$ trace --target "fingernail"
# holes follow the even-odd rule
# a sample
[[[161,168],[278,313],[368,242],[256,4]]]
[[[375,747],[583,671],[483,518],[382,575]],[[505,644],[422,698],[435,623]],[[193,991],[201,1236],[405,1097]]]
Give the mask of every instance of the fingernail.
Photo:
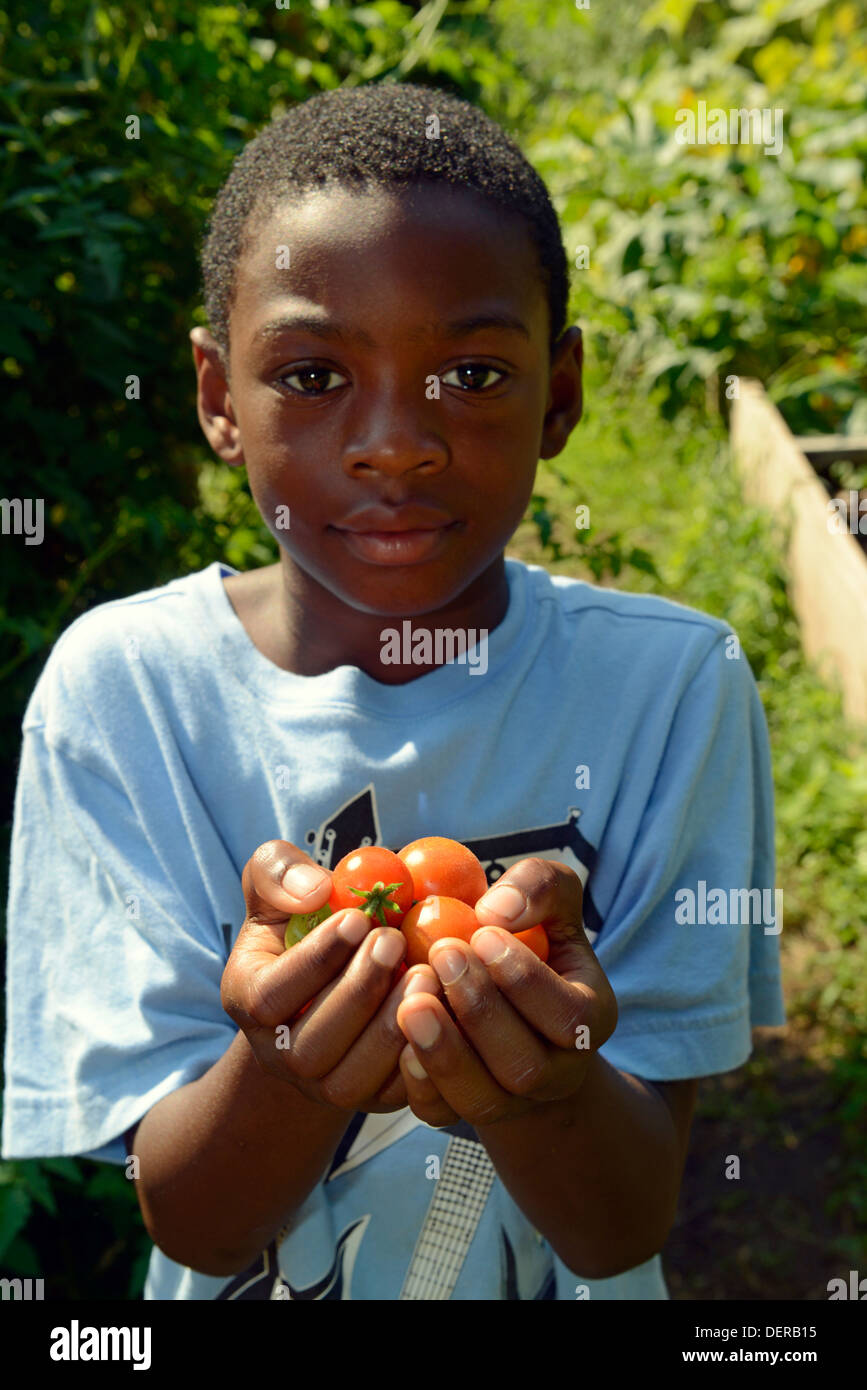
[[[476,905],[485,907],[508,920],[514,920],[525,910],[526,904],[525,898],[515,887],[508,885],[496,886],[483,896]]]
[[[472,948],[486,965],[493,963],[506,955],[508,948],[504,943],[501,935],[493,930],[487,930],[474,935],[472,941]]]
[[[336,928],[337,934],[346,942],[353,945],[359,944],[367,934],[372,925],[371,919],[362,912],[355,909],[347,909],[345,915]]]
[[[441,1027],[434,1013],[428,1009],[413,1012],[405,1021],[405,1027],[410,1036],[412,1042],[423,1048],[429,1048],[437,1041],[441,1034]]]
[[[298,898],[304,898],[327,881],[328,876],[324,871],[312,865],[302,864],[297,864],[290,867],[283,876],[282,887],[289,893]]]
[[[381,936],[376,939],[372,952],[373,959],[379,964],[388,968],[393,968],[398,962],[402,956],[404,947],[402,938],[398,936]]]
[[[403,997],[405,998],[420,992],[433,993],[436,986],[432,987],[425,974],[417,974],[411,978],[405,987]]]
[[[452,985],[464,974],[468,966],[467,958],[464,953],[454,948],[443,948],[436,952],[429,954],[429,960],[444,986]]]
[[[406,1066],[411,1075],[418,1080],[427,1079],[428,1074],[413,1053],[406,1060]]]

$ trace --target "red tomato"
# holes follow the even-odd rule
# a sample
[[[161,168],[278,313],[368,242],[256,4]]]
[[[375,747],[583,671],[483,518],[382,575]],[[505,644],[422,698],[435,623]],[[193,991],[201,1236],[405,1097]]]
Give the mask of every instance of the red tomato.
[[[403,919],[401,929],[407,938],[406,965],[411,966],[428,962],[428,952],[434,942],[444,937],[456,937],[469,943],[475,931],[480,930],[480,924],[473,909],[457,899],[441,895],[430,895],[412,907]],[[547,961],[549,950],[548,936],[543,927],[538,925],[514,935],[534,952],[543,962]]]
[[[428,962],[428,952],[431,945],[443,937],[457,937],[469,943],[473,932],[479,929],[480,925],[472,907],[453,897],[438,895],[429,895],[414,905],[402,920],[401,929],[407,939],[406,962],[409,967]]]
[[[544,964],[548,960],[550,948],[549,939],[545,930],[540,924],[520,932],[514,933],[515,937],[529,947]]]
[[[475,854],[460,842],[443,837],[424,837],[409,844],[398,852],[398,856],[411,872],[415,899],[419,900],[432,895],[457,899],[473,908],[488,887],[484,869]]]
[[[370,846],[361,848],[345,856],[338,864],[332,874],[332,893],[329,899],[329,906],[334,912],[346,908],[356,908],[363,911],[381,925],[399,927],[414,898],[412,879],[406,864],[385,847]]]

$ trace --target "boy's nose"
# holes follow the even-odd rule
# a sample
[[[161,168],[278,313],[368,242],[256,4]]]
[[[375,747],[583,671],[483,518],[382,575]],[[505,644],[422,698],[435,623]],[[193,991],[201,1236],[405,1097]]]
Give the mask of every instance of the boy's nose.
[[[387,477],[398,477],[417,470],[426,474],[437,474],[449,465],[450,452],[445,440],[431,433],[396,423],[390,427],[388,419],[371,420],[371,427],[346,444],[343,451],[343,469],[349,475],[371,469]]]

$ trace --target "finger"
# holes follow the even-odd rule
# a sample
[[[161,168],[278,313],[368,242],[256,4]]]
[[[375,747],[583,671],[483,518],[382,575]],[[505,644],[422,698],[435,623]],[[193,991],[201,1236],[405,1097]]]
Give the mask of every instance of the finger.
[[[248,921],[272,926],[275,954],[283,951],[283,927],[291,914],[313,911],[327,903],[332,891],[331,875],[290,842],[273,840],[261,845],[246,863],[242,876],[242,889],[245,899]]]
[[[398,1011],[398,1023],[430,1080],[448,1106],[471,1125],[484,1125],[493,1123],[514,1111],[513,1106],[520,1103],[499,1085],[448,1014],[442,1002],[430,995],[418,994],[403,1002]],[[411,1099],[410,1084],[413,1078],[407,1075],[407,1092]]]
[[[466,988],[471,990],[477,987],[480,969],[485,972],[501,997],[509,1001],[514,1013],[556,1048],[594,1050],[603,1045],[615,1030],[618,1016],[616,998],[606,975],[593,955],[592,967],[560,975],[540,960],[525,944],[503,929],[484,928],[474,933],[469,944],[468,956],[477,958],[477,969],[468,974]],[[470,1023],[460,1005],[461,982],[446,989],[448,1001],[468,1028]],[[487,1038],[486,1004],[475,1003],[475,1012],[481,1016],[477,1031],[484,1025],[486,1034],[485,1046],[493,1045],[495,1034]],[[509,1046],[516,1046],[516,1038],[510,1038]]]
[[[513,1095],[529,1094],[546,1083],[549,1066],[549,1048],[501,992],[480,957],[463,942],[455,938],[443,938],[430,948],[429,960],[445,990],[446,998],[463,1033],[499,1086]],[[527,952],[564,992],[571,988],[544,967],[523,943],[513,943]],[[511,940],[507,933],[497,933],[501,941]],[[537,1006],[537,1014],[541,1017],[541,1009]]]
[[[405,1083],[398,1065],[393,1070],[386,1084],[375,1096],[364,1103],[364,1109],[366,1113],[390,1113],[408,1107],[408,1099]]]
[[[405,953],[407,940],[398,929],[376,927],[366,938],[353,955],[338,979],[329,984],[291,1031],[292,1072],[302,1078],[322,1080],[338,1066],[369,1025],[394,984],[394,974]],[[387,1069],[375,1077],[376,1086],[385,1079],[396,1058],[392,1053]],[[293,951],[302,948],[310,938],[306,938]],[[376,1087],[371,1085],[369,1095]]]
[[[272,1027],[292,1019],[301,1007],[326,988],[346,966],[373,926],[371,919],[358,909],[342,909],[327,919],[288,951],[275,951],[271,928],[266,924],[246,922],[242,928],[224,972],[221,984],[222,1007],[244,1030],[253,1025]]]
[[[580,878],[568,865],[534,856],[510,867],[487,893],[477,902],[475,909],[480,925],[491,925],[515,932],[525,930],[537,924],[544,926],[550,944],[549,967],[565,978],[583,979],[595,958],[583,928],[583,888]]]
[[[356,1041],[321,1081],[323,1096],[330,1104],[343,1108],[359,1096],[375,1097],[385,1088],[397,1089],[406,1105],[406,1091],[398,1065],[400,1053],[405,1046],[405,1038],[397,1023],[397,1013],[403,999],[417,992],[436,993],[439,988],[437,977],[429,965],[420,965],[407,972],[394,987]],[[395,929],[381,929],[384,935]]]
[[[458,1123],[461,1118],[444,1099],[419,1060],[411,1045],[407,1043],[400,1056],[400,1069],[409,1106],[417,1117],[433,1128]]]

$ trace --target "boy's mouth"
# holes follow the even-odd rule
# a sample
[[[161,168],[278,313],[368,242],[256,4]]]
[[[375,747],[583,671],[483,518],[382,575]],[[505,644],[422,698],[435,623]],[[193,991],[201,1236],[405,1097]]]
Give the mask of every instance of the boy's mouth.
[[[372,563],[390,565],[405,565],[419,563],[430,558],[443,548],[446,536],[462,523],[430,508],[408,506],[394,509],[371,508],[349,517],[345,525],[330,527],[342,535],[347,546],[353,554]]]

